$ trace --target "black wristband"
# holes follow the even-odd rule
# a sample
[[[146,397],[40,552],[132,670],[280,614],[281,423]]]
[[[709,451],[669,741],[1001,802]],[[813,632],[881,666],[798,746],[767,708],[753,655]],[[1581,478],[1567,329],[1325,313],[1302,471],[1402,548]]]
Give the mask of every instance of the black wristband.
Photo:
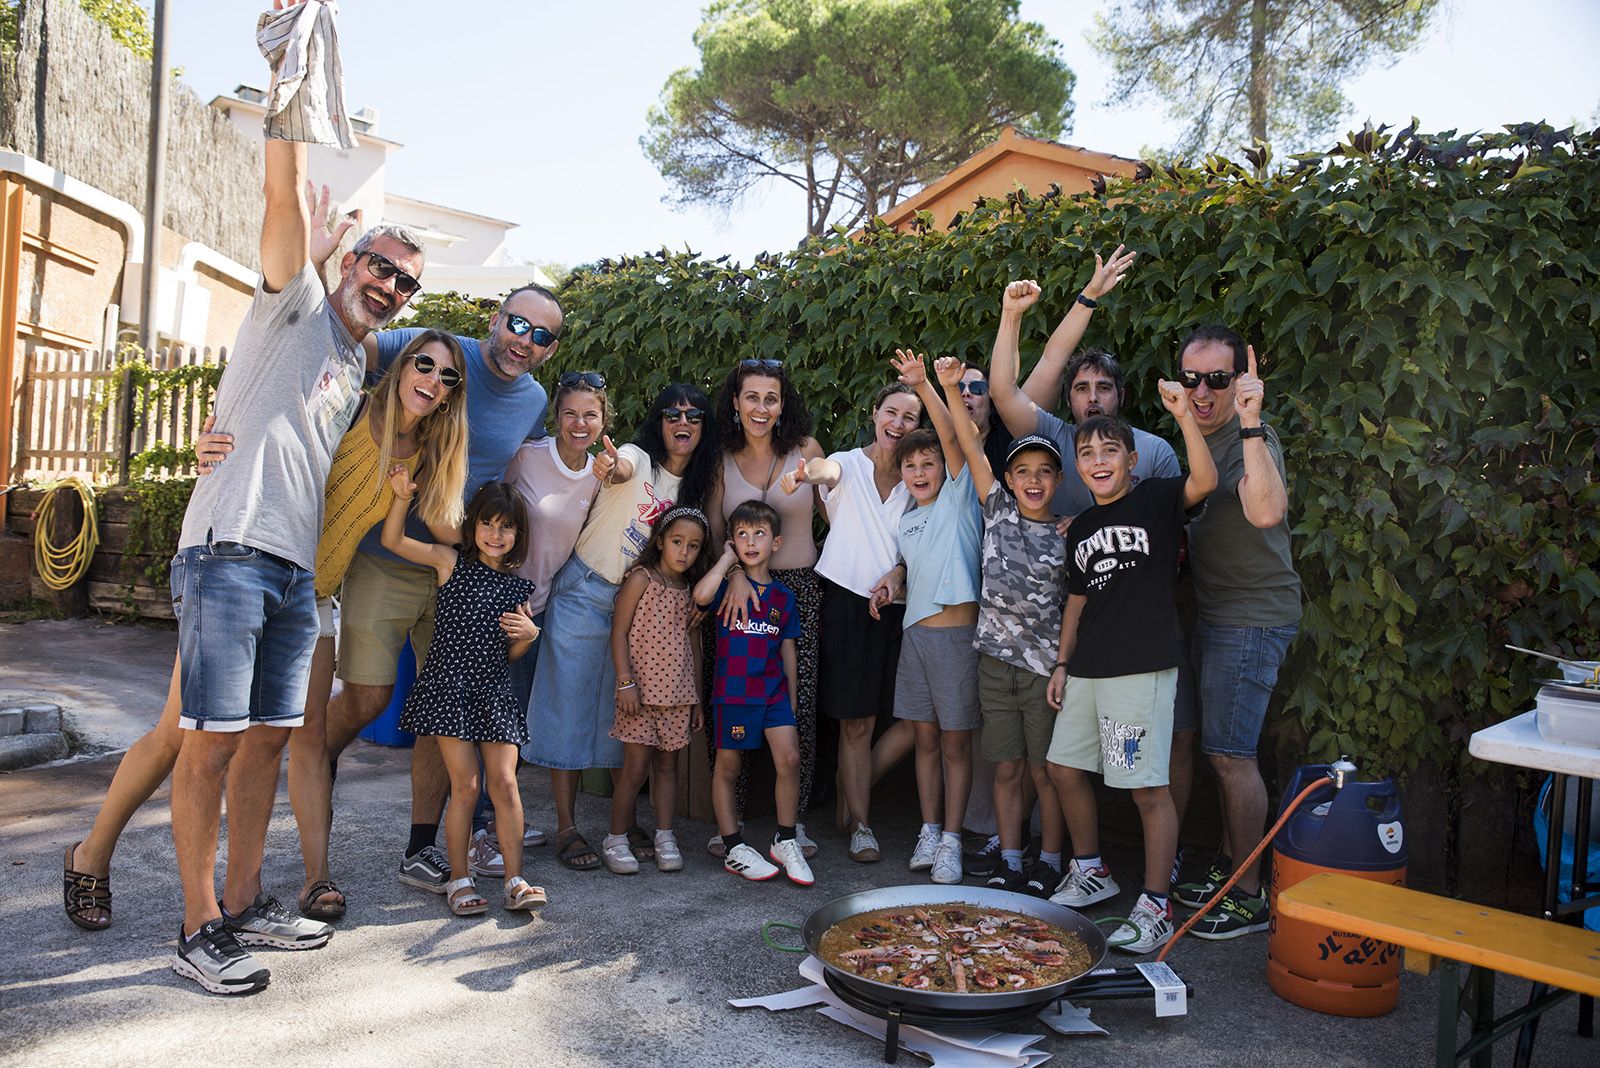
[[[1248,427],[1241,427],[1238,434],[1240,440],[1244,440],[1254,438],[1266,438],[1266,429],[1264,426]]]
[[[1052,676],[1055,670],[1062,669],[1067,667],[1067,662],[1059,662],[1053,665],[1051,671]]]
[[[1098,307],[1097,301],[1084,295],[1081,291],[1076,297],[1076,302],[1092,310]]]

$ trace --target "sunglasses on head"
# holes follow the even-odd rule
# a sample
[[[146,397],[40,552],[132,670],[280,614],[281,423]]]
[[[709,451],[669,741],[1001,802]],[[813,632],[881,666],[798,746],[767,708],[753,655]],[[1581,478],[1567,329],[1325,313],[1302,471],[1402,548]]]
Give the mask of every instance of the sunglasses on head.
[[[1185,369],[1179,371],[1177,377],[1180,384],[1186,389],[1196,389],[1203,380],[1211,390],[1223,390],[1242,372],[1232,371],[1221,371],[1201,372]]]
[[[968,394],[974,396],[983,396],[989,392],[989,385],[986,381],[980,380],[976,380],[971,382],[961,381],[958,386],[960,394]]]
[[[741,360],[739,365],[741,369],[751,369],[772,372],[782,371],[783,360],[766,358],[749,358]]]
[[[417,353],[412,355],[413,365],[419,374],[426,375],[434,372],[437,367],[440,384],[447,389],[453,389],[461,385],[462,377],[459,371],[451,367],[440,367],[434,358],[424,353]]]
[[[665,409],[662,413],[663,418],[669,423],[686,422],[692,425],[697,425],[701,423],[704,417],[704,411],[697,407],[691,407],[686,409],[678,408]]]
[[[510,332],[519,337],[527,336],[534,345],[541,347],[546,347],[552,344],[557,340],[557,336],[546,328],[535,326],[526,318],[516,314],[507,312],[505,316],[505,323]]]
[[[420,290],[420,283],[416,278],[403,271],[392,261],[380,254],[369,250],[364,253],[367,261],[367,270],[376,280],[387,280],[392,278],[396,293],[407,299]]]
[[[568,388],[583,384],[593,389],[598,390],[606,388],[606,379],[597,372],[565,372],[559,376],[557,383],[559,388]]]

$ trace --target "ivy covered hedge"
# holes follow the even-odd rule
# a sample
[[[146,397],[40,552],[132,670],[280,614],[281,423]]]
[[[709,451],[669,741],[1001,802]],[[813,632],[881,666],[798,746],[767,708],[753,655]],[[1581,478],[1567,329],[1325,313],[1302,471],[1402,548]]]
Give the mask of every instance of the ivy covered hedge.
[[[1005,283],[1036,277],[1045,296],[1024,325],[1024,360],[1031,362],[1091,269],[1093,253],[1124,243],[1141,254],[1134,271],[1096,314],[1085,342],[1117,352],[1131,376],[1130,418],[1174,437],[1156,396],[1155,377],[1174,368],[1178,340],[1195,323],[1220,320],[1242,331],[1261,355],[1270,415],[1286,441],[1297,561],[1308,599],[1302,634],[1280,686],[1288,715],[1277,718],[1298,752],[1321,758],[1348,751],[1368,768],[1405,772],[1423,761],[1454,767],[1470,731],[1527,706],[1544,667],[1502,649],[1504,643],[1600,653],[1600,489],[1595,480],[1600,393],[1596,354],[1600,309],[1600,181],[1596,136],[1530,124],[1479,137],[1362,131],[1328,154],[1297,157],[1285,173],[1265,179],[1218,157],[1196,167],[1141,168],[1139,178],[1075,197],[1018,195],[977,204],[948,232],[874,232],[740,265],[667,250],[576,270],[563,291],[568,323],[552,371],[594,367],[615,383],[619,426],[630,430],[660,386],[681,378],[712,387],[737,357],[781,357],[818,415],[825,447],[853,445],[866,422],[865,401],[890,375],[887,360],[896,345],[986,360]]]

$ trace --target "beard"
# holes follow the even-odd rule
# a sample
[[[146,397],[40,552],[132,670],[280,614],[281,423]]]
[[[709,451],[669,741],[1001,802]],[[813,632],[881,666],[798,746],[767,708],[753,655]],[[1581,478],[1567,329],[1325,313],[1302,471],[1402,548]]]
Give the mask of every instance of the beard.
[[[338,298],[337,306],[347,326],[354,332],[359,330],[362,334],[380,329],[392,321],[404,307],[404,302],[391,297],[375,287],[345,284],[336,291]],[[390,304],[385,312],[377,312],[371,307],[367,298],[368,289],[374,301]]]

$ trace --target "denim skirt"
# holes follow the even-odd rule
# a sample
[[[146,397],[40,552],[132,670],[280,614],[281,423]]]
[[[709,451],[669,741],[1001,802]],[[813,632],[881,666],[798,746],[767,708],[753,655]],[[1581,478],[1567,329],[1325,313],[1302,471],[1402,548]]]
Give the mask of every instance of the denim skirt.
[[[611,626],[618,585],[609,582],[573,555],[554,577],[547,605],[528,713],[529,741],[521,752],[529,762],[560,771],[621,767],[623,754],[622,744],[608,735],[615,718],[615,672],[610,645]]]

